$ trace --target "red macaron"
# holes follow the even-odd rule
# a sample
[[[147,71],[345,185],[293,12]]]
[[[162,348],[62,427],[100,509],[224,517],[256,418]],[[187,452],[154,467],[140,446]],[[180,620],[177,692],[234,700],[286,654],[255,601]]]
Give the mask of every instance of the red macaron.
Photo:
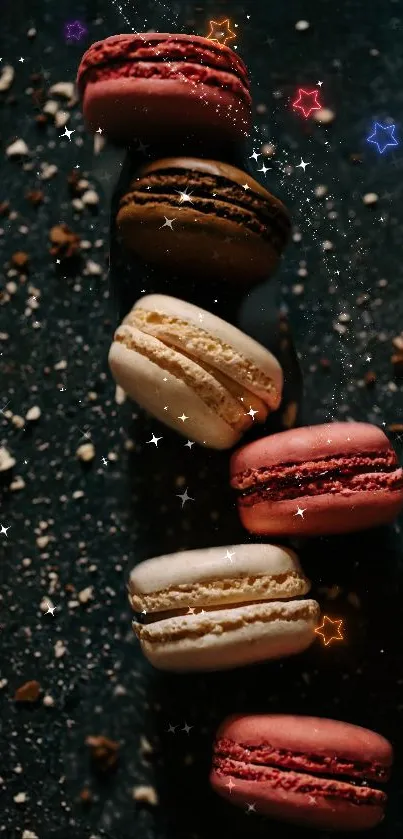
[[[219,139],[241,139],[247,135],[251,122],[251,100],[248,75],[245,65],[235,52],[228,47],[203,37],[184,34],[141,33],[112,36],[93,44],[84,54],[78,70],[77,83],[83,102],[84,117],[89,129],[94,132],[100,128],[108,138],[118,143],[130,142],[137,138],[154,140],[178,132],[184,132],[186,136],[206,137],[213,131]]]
[[[345,422],[298,428],[263,438],[241,448],[231,457],[231,485],[239,492],[238,509],[243,526],[251,533],[274,536],[313,535],[343,533],[372,527],[391,522],[403,507],[403,470],[399,466],[397,456],[385,434],[377,427],[365,423]]]
[[[353,831],[374,828],[383,818],[387,796],[380,786],[388,779],[393,758],[392,748],[389,742],[381,736],[364,728],[342,722],[322,718],[281,715],[230,716],[221,726],[216,737],[210,781],[215,791],[237,806],[254,805],[255,812],[306,826],[330,830]]]

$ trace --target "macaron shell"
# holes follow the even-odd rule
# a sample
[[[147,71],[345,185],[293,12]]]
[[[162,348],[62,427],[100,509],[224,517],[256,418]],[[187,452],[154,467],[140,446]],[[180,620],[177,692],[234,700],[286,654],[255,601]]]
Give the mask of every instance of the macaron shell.
[[[181,133],[188,137],[195,135],[208,138],[213,131],[221,138],[233,139],[247,137],[250,127],[250,109],[247,104],[230,92],[201,83],[196,86],[183,79],[122,78],[91,82],[86,86],[83,97],[83,112],[87,129],[94,134],[100,128],[110,140],[120,145],[130,143],[138,136],[142,141],[161,136],[161,125],[164,125],[164,136]]]
[[[188,322],[207,334],[209,338],[217,339],[225,346],[224,351],[221,355],[213,350],[212,355],[204,349],[204,354],[201,358],[234,379],[268,403],[271,408],[278,406],[280,400],[283,383],[283,375],[281,367],[276,358],[256,341],[232,325],[211,313],[184,301],[165,295],[156,294],[143,297],[135,305],[134,310],[143,309],[150,312],[159,312]],[[278,395],[267,393],[263,386],[253,380],[253,376],[249,372],[252,364],[273,383]],[[186,347],[188,352],[192,353],[192,348],[185,339],[182,344]],[[182,346],[179,340],[177,346]],[[196,345],[196,355],[198,350]],[[230,349],[234,351],[232,355]]]
[[[302,652],[312,643],[319,614],[318,604],[313,600],[256,604],[170,618],[144,626],[135,626],[144,654],[156,668],[175,672],[208,671],[230,669],[268,659],[273,659]]]
[[[321,459],[335,455],[353,456],[359,453],[386,452],[391,449],[390,442],[382,430],[375,426],[365,423],[346,422],[338,423],[332,423],[293,429],[263,438],[241,448],[234,454],[231,460],[231,473],[233,477],[239,472],[277,465],[283,463],[303,463]]]
[[[233,788],[228,788],[229,777],[220,775],[214,769],[210,776],[210,782],[214,790],[231,803],[246,809],[247,803],[254,803],[256,812],[279,820],[301,825],[329,830],[350,831],[357,831],[370,829],[376,827],[382,820],[384,816],[384,810],[382,806],[364,805],[359,806],[342,800],[325,798],[319,795],[311,796],[280,789],[263,782],[247,781],[235,779]]]
[[[299,535],[311,536],[352,532],[391,523],[399,514],[403,505],[403,490],[379,490],[373,491],[360,491],[345,495],[339,493],[310,496],[301,496],[294,500],[274,501],[264,501],[245,507],[240,500],[238,503],[238,512],[243,527],[251,533],[273,537]],[[303,511],[302,515],[298,515],[298,509]]]
[[[292,752],[312,754],[324,756],[328,755],[359,762],[377,762],[389,768],[393,760],[393,753],[391,745],[383,736],[371,730],[347,722],[319,717],[278,714],[252,714],[250,715],[233,715],[225,719],[217,731],[216,739],[227,738],[245,746],[258,746],[263,743],[267,743],[275,749],[284,749]]]
[[[211,213],[201,213],[194,208],[182,206],[177,212],[167,203],[136,204],[132,202],[120,208],[117,218],[117,224],[126,246],[147,262],[151,255],[154,262],[165,265],[169,269],[188,274],[190,264],[193,276],[205,279],[206,275],[246,285],[263,280],[274,271],[280,256],[276,246],[239,223]],[[164,229],[165,217],[170,220],[175,219],[172,229],[167,225]],[[199,258],[194,259],[195,252]]]
[[[163,371],[159,366],[145,356],[114,340],[109,353],[109,365],[115,380],[127,394],[146,410],[174,430],[207,447],[225,449],[234,445],[240,437],[241,431],[235,429],[210,410],[196,392],[181,380],[167,371]],[[184,412],[187,418],[183,423],[179,418]]]

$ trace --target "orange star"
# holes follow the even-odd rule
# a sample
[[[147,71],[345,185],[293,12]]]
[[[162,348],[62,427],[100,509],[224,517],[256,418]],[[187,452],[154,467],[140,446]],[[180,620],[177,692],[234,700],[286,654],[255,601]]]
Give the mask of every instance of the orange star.
[[[210,22],[210,31],[207,35],[206,38],[217,42],[221,44],[226,44],[228,41],[236,38],[236,34],[230,30],[230,23],[229,19],[226,19],[220,22],[212,20]]]
[[[329,645],[333,641],[344,640],[344,637],[341,631],[341,628],[343,623],[342,619],[337,620],[333,620],[326,616],[324,616],[322,625],[315,629],[315,633],[319,635],[323,638],[323,642],[325,646]],[[333,634],[336,630],[337,634]]]

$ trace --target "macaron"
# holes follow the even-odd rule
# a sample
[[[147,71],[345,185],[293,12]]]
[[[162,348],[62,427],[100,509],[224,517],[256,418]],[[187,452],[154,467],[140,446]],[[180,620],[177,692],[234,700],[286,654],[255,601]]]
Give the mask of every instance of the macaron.
[[[206,137],[212,132],[220,139],[243,139],[248,133],[251,122],[251,99],[247,69],[238,55],[230,48],[203,37],[184,34],[163,34],[154,32],[116,35],[95,43],[85,52],[78,70],[77,83],[83,102],[83,112],[88,128],[94,133],[100,128],[108,138],[120,144],[131,142],[134,138],[159,139],[164,136],[185,132],[186,136]]]
[[[242,524],[251,533],[272,536],[287,535],[313,535],[344,533],[390,523],[403,507],[403,470],[399,466],[397,456],[384,432],[371,424],[351,422],[327,424],[294,429],[260,439],[236,451],[231,460],[231,485],[238,493],[238,509]]]
[[[140,615],[145,615],[145,623],[135,622],[134,628],[145,656],[156,668],[178,672],[222,670],[299,653],[307,648],[314,639],[320,609],[315,600],[303,599],[310,587],[292,550],[269,544],[244,544],[227,547],[217,547],[177,553],[148,560],[138,565],[130,575],[129,596],[132,607]]]
[[[280,404],[283,378],[280,365],[272,354],[251,338],[216,316],[186,302],[164,295],[148,295],[140,299],[116,331],[109,355],[109,365],[115,380],[131,398],[165,424],[189,438],[208,447],[219,449],[229,448],[256,422],[264,422],[269,412],[277,409]]]
[[[245,172],[231,165],[213,160],[184,157],[172,157],[155,161],[139,169],[127,192],[122,196],[117,217],[117,228],[127,248],[148,263],[161,264],[168,270],[202,279],[204,283],[210,279],[220,279],[248,286],[268,278],[275,268],[289,238],[290,220],[284,205]]]
[[[247,803],[253,803],[255,812],[277,819],[326,830],[355,831],[373,828],[382,820],[387,797],[380,787],[389,777],[393,757],[391,744],[380,735],[364,728],[339,721],[313,717],[278,715],[232,716],[222,724],[217,734],[213,756],[213,765],[210,781],[215,791],[235,805],[246,808]]]

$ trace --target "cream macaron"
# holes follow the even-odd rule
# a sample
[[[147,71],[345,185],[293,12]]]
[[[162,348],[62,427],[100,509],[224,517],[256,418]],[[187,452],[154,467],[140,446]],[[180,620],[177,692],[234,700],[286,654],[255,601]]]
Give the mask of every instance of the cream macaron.
[[[273,355],[254,340],[220,318],[189,303],[164,295],[149,295],[140,299],[116,331],[109,355],[109,365],[115,380],[129,396],[150,413],[168,426],[205,446],[218,449],[231,448],[255,421],[264,422],[269,412],[276,410],[281,402],[283,379],[282,369]]]
[[[129,600],[138,617],[133,625],[145,656],[157,668],[176,672],[222,670],[299,653],[308,647],[314,639],[320,609],[316,601],[303,598],[310,586],[293,551],[279,546],[267,544],[243,544],[188,551],[151,559],[141,563],[132,571],[129,582]]]

